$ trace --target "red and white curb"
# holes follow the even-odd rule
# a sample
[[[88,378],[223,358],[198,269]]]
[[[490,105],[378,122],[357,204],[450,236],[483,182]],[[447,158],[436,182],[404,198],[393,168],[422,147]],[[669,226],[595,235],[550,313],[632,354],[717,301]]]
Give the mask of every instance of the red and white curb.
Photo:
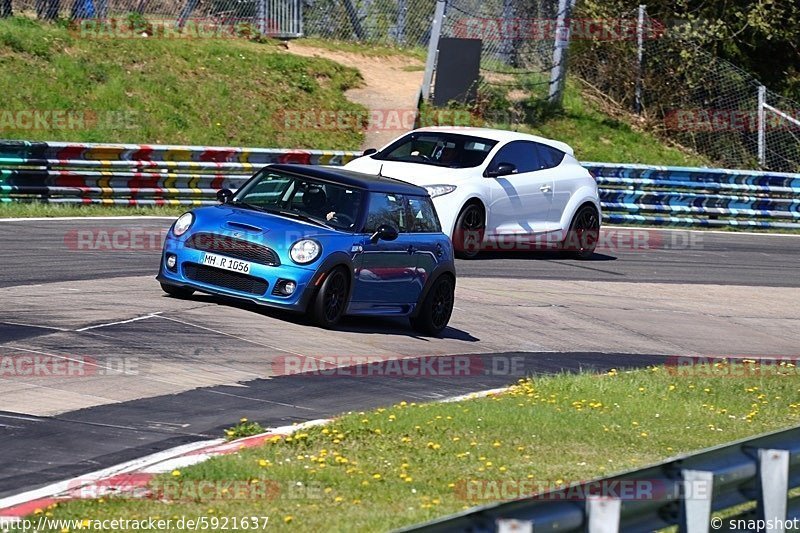
[[[190,443],[111,467],[12,496],[0,499],[0,522],[13,522],[55,503],[76,499],[90,499],[112,494],[143,493],[154,476],[199,463],[217,456],[232,454],[244,449],[261,445],[274,438],[282,438],[302,429],[329,423],[331,419],[318,419],[291,426],[277,427],[265,433],[228,442],[223,439],[216,439]]]
[[[237,453],[241,450],[261,445],[274,438],[282,438],[300,430],[329,423],[333,419],[318,419],[299,424],[274,428],[265,433],[230,441],[216,439],[190,443],[84,475],[52,484],[16,495],[0,499],[0,522],[13,522],[56,503],[77,499],[91,499],[109,495],[130,494],[143,495],[154,476],[203,462],[213,457]],[[507,391],[509,387],[505,387],[441,399],[440,402],[453,402],[499,394]]]

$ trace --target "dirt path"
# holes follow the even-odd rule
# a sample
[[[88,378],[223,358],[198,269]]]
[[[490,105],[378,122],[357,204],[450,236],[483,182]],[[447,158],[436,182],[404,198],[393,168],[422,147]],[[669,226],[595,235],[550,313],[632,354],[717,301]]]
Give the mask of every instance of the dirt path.
[[[364,86],[346,91],[347,98],[368,108],[371,113],[370,125],[365,132],[365,138],[362,148],[379,148],[406,131],[413,128],[413,119],[423,75],[424,63],[415,58],[396,56],[369,56],[356,53],[323,49],[290,42],[288,51],[301,56],[326,58],[346,66],[358,69],[361,73],[364,80]]]

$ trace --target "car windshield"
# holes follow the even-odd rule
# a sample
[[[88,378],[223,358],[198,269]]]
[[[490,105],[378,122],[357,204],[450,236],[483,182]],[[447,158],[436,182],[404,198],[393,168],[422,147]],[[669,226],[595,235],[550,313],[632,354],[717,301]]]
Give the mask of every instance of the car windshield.
[[[469,168],[481,165],[498,141],[483,138],[450,133],[428,132],[419,132],[407,135],[373,156],[374,159],[389,161],[398,161],[425,164],[453,168]]]
[[[244,208],[273,213],[292,218],[296,218],[338,230],[353,231],[360,216],[363,192],[359,189],[325,181],[280,172],[266,168],[257,174],[233,196],[231,204]]]

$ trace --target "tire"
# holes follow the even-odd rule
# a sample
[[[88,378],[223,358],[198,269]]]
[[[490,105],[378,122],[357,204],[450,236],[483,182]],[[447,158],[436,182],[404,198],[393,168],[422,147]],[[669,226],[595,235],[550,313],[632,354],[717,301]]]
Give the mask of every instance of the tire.
[[[575,215],[571,223],[570,228],[565,239],[562,243],[562,249],[566,255],[573,258],[583,260],[591,258],[595,250],[599,236],[600,222],[597,211],[593,205],[583,205]]]
[[[347,308],[350,282],[346,271],[341,268],[334,268],[327,276],[311,303],[309,311],[312,323],[322,328],[329,329],[335,326],[344,314]]]
[[[177,286],[163,283],[160,283],[162,290],[170,296],[177,298],[187,298],[191,297],[194,292],[194,289],[182,287]]]
[[[447,325],[451,317],[454,303],[454,284],[449,275],[443,275],[436,279],[418,310],[416,316],[410,318],[411,326],[416,330],[426,335],[437,336]]]
[[[461,211],[456,221],[454,232],[452,239],[454,246],[456,257],[463,259],[473,259],[480,253],[485,231],[485,210],[480,204],[472,203],[465,206]]]

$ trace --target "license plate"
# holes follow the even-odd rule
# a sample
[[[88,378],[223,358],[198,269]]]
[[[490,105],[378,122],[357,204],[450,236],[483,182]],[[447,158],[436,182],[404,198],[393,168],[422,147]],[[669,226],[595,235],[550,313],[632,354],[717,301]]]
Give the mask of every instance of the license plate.
[[[244,261],[206,252],[204,255],[202,262],[204,265],[236,272],[246,274],[250,274],[251,262]]]

